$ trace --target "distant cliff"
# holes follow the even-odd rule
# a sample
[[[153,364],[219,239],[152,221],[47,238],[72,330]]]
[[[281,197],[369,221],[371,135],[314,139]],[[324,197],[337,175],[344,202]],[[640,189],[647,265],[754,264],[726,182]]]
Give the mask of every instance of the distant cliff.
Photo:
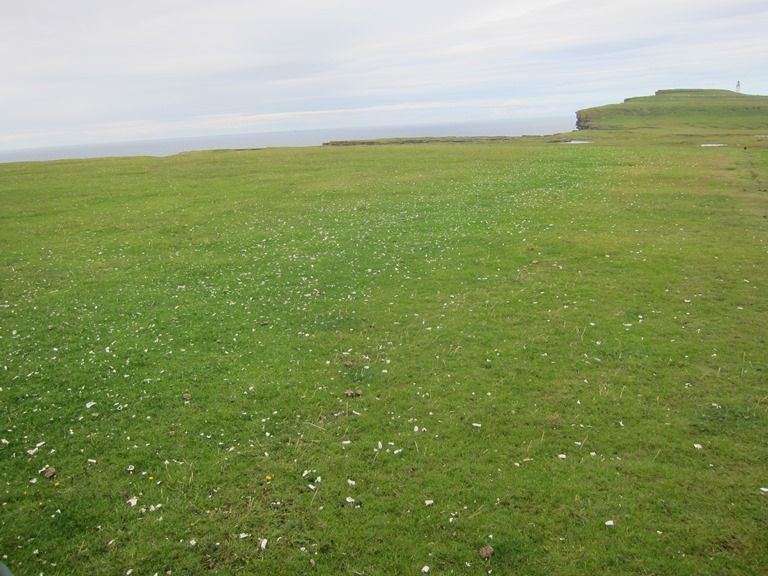
[[[645,129],[681,132],[691,132],[733,130],[768,130],[768,97],[742,94],[726,90],[677,89],[657,91],[653,96],[626,98],[623,103],[584,109],[576,112],[577,119],[576,126],[578,130],[610,130]]]
[[[599,128],[595,121],[595,116],[591,109],[584,109],[576,112],[577,119],[576,124],[577,131],[578,130],[600,129]]]

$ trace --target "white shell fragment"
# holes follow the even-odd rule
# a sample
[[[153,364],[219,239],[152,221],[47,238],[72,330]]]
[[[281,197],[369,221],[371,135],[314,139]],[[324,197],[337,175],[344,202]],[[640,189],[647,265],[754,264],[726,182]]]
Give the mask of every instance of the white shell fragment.
[[[34,456],[40,448],[45,444],[44,440],[43,442],[36,443],[36,445],[33,449],[27,450],[27,454],[31,456]]]

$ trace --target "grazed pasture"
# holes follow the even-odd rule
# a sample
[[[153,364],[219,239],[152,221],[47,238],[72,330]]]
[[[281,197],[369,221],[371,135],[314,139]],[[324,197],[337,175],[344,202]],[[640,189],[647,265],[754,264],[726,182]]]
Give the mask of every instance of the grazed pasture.
[[[0,554],[15,574],[418,574],[428,566],[431,574],[756,574],[768,566],[768,396],[766,392],[768,152],[763,138],[729,136],[726,147],[702,148],[695,138],[666,143],[598,136],[592,145],[567,145],[534,138],[500,143],[221,151],[174,156],[0,165]],[[495,553],[483,560],[478,551],[489,544]]]

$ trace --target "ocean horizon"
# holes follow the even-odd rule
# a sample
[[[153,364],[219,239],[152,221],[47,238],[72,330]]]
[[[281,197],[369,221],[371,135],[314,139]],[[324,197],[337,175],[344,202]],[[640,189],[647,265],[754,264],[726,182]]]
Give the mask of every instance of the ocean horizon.
[[[576,130],[574,117],[543,117],[496,121],[470,122],[446,124],[432,124],[385,127],[334,128],[203,136],[101,143],[8,150],[0,150],[0,163],[16,162],[135,156],[169,156],[185,152],[224,149],[254,149],[270,147],[291,147],[320,146],[329,141],[406,137],[491,136],[541,136]]]

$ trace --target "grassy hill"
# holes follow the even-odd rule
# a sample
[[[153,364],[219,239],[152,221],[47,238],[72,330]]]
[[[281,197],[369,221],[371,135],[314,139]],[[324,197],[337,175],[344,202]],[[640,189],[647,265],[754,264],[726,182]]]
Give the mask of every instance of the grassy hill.
[[[768,97],[742,94],[725,90],[708,90],[681,89],[677,90],[659,90],[652,96],[629,98],[620,104],[613,104],[577,111],[577,127],[583,130],[639,130],[666,133],[709,134],[743,132],[753,132],[768,133]]]
[[[678,92],[626,102],[623,109],[651,110],[651,102],[667,102],[664,115],[606,115],[631,122],[634,130],[594,130],[587,145],[570,145],[549,137],[480,142],[293,148],[188,153],[166,158],[124,158],[0,164],[0,557],[16,575],[321,575],[431,575],[762,574],[768,564],[768,299],[768,144],[750,129],[742,110],[732,126],[722,122],[733,102],[763,102],[726,93],[719,108],[699,93]],[[680,130],[671,101],[682,111],[709,107],[702,125],[687,111],[686,136],[657,137]],[[713,129],[732,133],[724,147],[700,147]]]

